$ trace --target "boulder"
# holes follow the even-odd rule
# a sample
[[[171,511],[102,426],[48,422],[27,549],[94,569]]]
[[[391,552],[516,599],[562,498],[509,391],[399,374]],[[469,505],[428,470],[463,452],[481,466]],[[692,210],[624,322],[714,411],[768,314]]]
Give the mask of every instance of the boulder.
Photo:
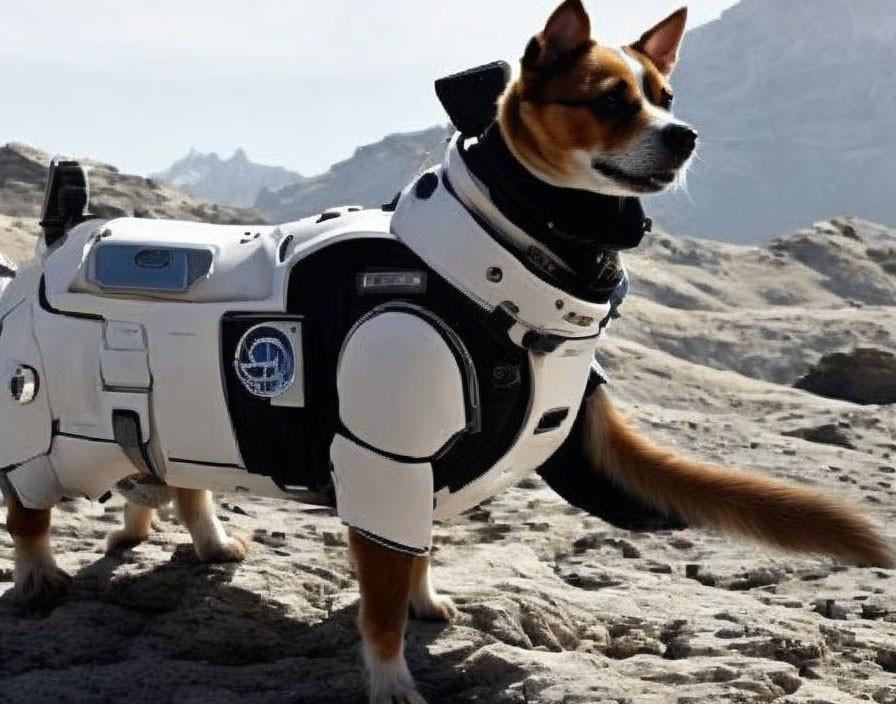
[[[861,404],[896,404],[896,354],[889,351],[872,348],[857,348],[850,352],[840,352],[826,355],[804,376],[795,383],[795,387],[824,397],[849,401]]]

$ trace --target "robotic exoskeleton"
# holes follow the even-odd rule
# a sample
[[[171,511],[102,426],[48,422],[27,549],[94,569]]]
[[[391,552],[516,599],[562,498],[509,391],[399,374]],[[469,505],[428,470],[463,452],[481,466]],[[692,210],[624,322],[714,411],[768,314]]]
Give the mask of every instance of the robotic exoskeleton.
[[[601,381],[593,350],[628,285],[615,255],[587,272],[565,272],[526,224],[533,215],[513,206],[525,199],[496,189],[489,171],[512,169],[481,109],[470,115],[464,90],[492,82],[492,93],[506,81],[503,67],[493,66],[441,82],[438,89],[461,132],[452,139],[443,164],[419,176],[392,205],[376,211],[346,206],[282,226],[227,226],[131,218],[97,219],[87,215],[87,179],[76,162],[53,162],[45,205],[46,251],[19,270],[0,294],[0,381],[0,485],[27,508],[47,508],[64,496],[100,497],[122,478],[140,473],[175,486],[297,497],[304,501],[335,505],[343,521],[389,547],[418,554],[428,550],[432,521],[468,509],[538,468],[551,481],[580,408],[587,387]],[[643,236],[643,214],[636,202],[611,204],[621,223]],[[556,486],[570,500],[585,490],[564,480]],[[596,243],[591,256],[620,248]]]

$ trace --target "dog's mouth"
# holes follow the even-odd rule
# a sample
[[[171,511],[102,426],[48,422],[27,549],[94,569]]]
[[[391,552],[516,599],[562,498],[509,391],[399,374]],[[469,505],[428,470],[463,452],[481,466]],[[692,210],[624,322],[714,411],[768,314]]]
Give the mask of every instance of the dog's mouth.
[[[631,174],[609,164],[594,160],[591,167],[601,174],[627,187],[640,192],[654,192],[664,190],[675,180],[678,170],[663,170],[641,175]]]

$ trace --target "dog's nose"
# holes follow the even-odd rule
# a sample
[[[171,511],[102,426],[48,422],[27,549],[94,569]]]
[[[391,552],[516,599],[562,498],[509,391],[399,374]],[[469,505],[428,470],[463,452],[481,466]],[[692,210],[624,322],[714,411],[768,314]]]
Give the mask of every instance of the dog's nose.
[[[685,158],[691,154],[695,148],[698,135],[696,131],[686,125],[678,124],[671,124],[663,129],[662,134],[663,141],[669,150],[676,156]]]

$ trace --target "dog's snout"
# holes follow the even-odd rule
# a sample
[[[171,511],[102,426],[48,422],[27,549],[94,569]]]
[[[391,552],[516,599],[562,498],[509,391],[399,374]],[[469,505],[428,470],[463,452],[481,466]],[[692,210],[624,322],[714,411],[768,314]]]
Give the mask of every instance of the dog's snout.
[[[676,156],[682,158],[688,157],[694,150],[698,136],[697,132],[687,125],[677,124],[670,124],[663,129],[662,134],[663,141],[667,148]]]

